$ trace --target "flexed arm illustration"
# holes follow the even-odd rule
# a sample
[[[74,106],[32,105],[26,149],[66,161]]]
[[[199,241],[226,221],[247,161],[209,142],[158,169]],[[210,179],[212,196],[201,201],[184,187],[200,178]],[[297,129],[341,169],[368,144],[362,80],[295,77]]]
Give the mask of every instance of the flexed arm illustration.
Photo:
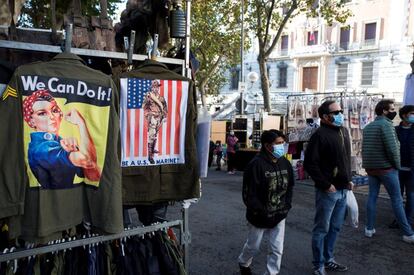
[[[97,160],[96,149],[91,136],[87,127],[84,119],[80,113],[75,109],[73,109],[65,115],[65,120],[73,124],[78,126],[80,137],[80,141],[77,145],[77,140],[72,138],[61,139],[61,145],[66,151],[71,152],[69,156],[70,161],[76,166],[83,167],[86,178],[93,181],[99,180],[101,173],[99,168],[97,164]]]

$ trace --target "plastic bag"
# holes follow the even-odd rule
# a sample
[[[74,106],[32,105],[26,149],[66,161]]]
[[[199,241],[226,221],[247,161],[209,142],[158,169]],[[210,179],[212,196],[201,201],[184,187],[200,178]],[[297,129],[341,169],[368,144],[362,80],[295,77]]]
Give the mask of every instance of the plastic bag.
[[[348,223],[354,228],[358,228],[359,221],[358,220],[359,214],[358,205],[354,194],[352,190],[349,190],[347,194],[347,211],[348,211],[347,215]]]

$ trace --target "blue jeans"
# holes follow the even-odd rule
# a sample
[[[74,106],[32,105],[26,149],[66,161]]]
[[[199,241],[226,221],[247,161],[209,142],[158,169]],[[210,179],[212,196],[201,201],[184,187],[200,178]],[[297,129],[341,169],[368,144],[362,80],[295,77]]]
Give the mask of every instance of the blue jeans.
[[[316,189],[316,212],[314,222],[314,226],[312,236],[313,264],[315,268],[320,268],[324,266],[324,264],[334,260],[333,252],[337,236],[344,221],[346,208],[346,197],[348,190],[338,190],[333,193],[329,193]]]
[[[412,171],[399,171],[399,176],[401,191],[402,197],[404,193],[405,190],[406,197],[405,212],[407,219],[408,223],[412,225],[414,221],[413,217],[414,213],[414,172]]]
[[[374,229],[375,225],[376,211],[376,203],[380,188],[380,183],[383,183],[390,197],[394,214],[399,225],[402,230],[404,235],[409,236],[413,235],[414,233],[411,227],[408,223],[403,206],[403,200],[401,195],[401,191],[399,182],[398,171],[393,169],[389,172],[383,175],[377,176],[368,176],[369,188],[369,192],[367,204],[367,218],[366,228],[370,230]]]

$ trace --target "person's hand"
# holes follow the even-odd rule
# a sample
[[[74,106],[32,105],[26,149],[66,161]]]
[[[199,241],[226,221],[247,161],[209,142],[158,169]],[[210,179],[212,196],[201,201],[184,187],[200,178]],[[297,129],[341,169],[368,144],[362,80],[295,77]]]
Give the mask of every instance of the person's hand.
[[[72,138],[64,138],[60,140],[60,144],[65,151],[68,152],[75,152],[79,151],[79,146],[77,140],[78,139]]]
[[[337,191],[334,185],[332,183],[330,186],[326,191],[328,193],[333,193]]]
[[[84,123],[84,120],[82,116],[76,109],[71,109],[65,116],[65,120],[73,124],[78,125],[82,125],[80,124]]]
[[[349,182],[347,187],[349,191],[350,189],[351,191],[354,190],[354,185],[352,181],[350,182]]]

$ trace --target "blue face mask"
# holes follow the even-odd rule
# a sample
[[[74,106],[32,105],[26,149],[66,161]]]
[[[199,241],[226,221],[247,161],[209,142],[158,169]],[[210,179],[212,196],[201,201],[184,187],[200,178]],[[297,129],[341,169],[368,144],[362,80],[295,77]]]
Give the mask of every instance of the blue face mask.
[[[341,113],[337,114],[339,115],[335,115],[333,116],[333,120],[332,124],[335,126],[340,127],[343,125],[344,121],[344,115]]]
[[[285,153],[284,146],[284,144],[275,144],[277,145],[273,145],[273,151],[272,153],[274,157],[278,158],[282,157]]]
[[[414,115],[409,115],[407,119],[408,122],[412,124],[414,124]]]

